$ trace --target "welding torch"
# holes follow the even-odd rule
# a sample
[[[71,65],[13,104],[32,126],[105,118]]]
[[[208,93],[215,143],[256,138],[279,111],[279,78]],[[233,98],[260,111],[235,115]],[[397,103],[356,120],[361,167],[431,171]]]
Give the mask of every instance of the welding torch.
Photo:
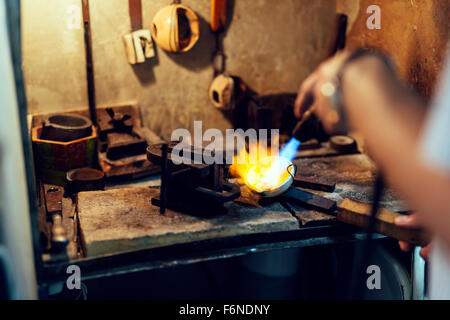
[[[334,129],[333,128],[334,134],[346,134],[348,128],[347,121],[344,109],[342,103],[340,87],[340,79],[336,77],[324,83],[320,88],[320,94],[325,98],[329,105],[328,112],[325,116],[327,118],[327,122],[333,125]],[[301,136],[302,130],[304,125],[311,117],[314,112],[317,111],[319,103],[313,102],[311,107],[304,112],[301,118],[296,125],[292,131],[292,136],[298,138]]]
[[[308,120],[315,111],[317,108],[317,104],[315,104],[307,110],[302,116],[301,118],[297,123],[292,132],[292,136],[295,137],[299,136],[299,135],[304,123]]]

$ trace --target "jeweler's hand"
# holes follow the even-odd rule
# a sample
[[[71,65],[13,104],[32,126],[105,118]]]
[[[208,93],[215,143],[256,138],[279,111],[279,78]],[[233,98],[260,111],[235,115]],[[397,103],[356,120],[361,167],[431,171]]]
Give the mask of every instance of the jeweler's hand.
[[[422,226],[422,225],[419,221],[416,214],[412,214],[412,215],[399,217],[395,220],[395,224],[399,226],[413,228],[417,228]],[[423,259],[427,260],[429,257],[431,249],[431,243],[426,246],[421,248],[420,253]],[[399,245],[402,251],[409,251],[411,250],[413,246],[409,243],[404,241],[399,241]]]
[[[305,111],[309,109],[314,104],[316,103],[315,112],[321,120],[326,130],[331,133],[337,129],[336,126],[339,119],[336,119],[336,114],[332,112],[328,98],[323,95],[322,91],[325,90],[328,83],[337,77],[340,70],[347,58],[352,53],[348,51],[341,51],[321,64],[311,75],[304,80],[299,89],[294,108],[294,113],[297,118],[301,117]]]

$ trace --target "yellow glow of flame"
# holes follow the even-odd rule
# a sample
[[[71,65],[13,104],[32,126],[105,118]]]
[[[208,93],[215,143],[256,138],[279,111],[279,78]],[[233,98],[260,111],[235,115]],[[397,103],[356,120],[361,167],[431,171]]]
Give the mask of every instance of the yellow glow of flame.
[[[259,146],[257,147],[258,153],[257,161],[250,161],[250,157],[245,149],[241,150],[241,157],[238,162],[238,156],[235,156],[233,163],[230,167],[230,172],[233,176],[241,178],[250,189],[257,192],[270,191],[276,189],[291,176],[290,175],[286,166],[286,161],[282,161],[279,157],[273,156],[269,152],[260,152]]]

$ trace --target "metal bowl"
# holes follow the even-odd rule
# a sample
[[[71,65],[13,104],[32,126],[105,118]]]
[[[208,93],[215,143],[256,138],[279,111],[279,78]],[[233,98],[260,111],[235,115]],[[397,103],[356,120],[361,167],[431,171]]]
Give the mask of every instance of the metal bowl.
[[[92,123],[90,119],[86,117],[80,115],[72,114],[53,114],[46,118],[43,124],[43,128],[41,136],[42,139],[49,140],[66,142],[86,137],[92,135]]]
[[[66,174],[66,186],[65,190],[67,195],[71,195],[77,193],[81,191],[104,190],[105,186],[105,176],[104,172],[96,169],[90,168],[79,168],[68,171]]]
[[[274,197],[279,195],[283,193],[292,185],[293,181],[293,177],[295,176],[296,172],[296,167],[292,162],[285,158],[279,156],[278,161],[281,161],[282,166],[286,168],[286,170],[290,173],[288,177],[282,182],[278,185],[268,190],[258,191],[260,190],[255,190],[250,187],[249,187],[251,191],[258,195],[262,197]]]

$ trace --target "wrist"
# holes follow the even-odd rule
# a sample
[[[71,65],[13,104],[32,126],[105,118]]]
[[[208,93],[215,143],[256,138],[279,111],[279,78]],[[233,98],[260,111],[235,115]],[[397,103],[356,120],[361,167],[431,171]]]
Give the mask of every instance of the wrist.
[[[348,92],[352,90],[352,86],[362,80],[364,81],[369,78],[375,78],[377,74],[378,74],[386,68],[385,64],[376,56],[364,56],[357,60],[350,61],[344,65],[339,75],[342,93],[346,88]]]
[[[339,75],[341,97],[343,106],[346,112],[350,112],[354,107],[358,107],[362,108],[367,105],[367,101],[365,101],[368,97],[376,95],[380,93],[378,89],[381,79],[387,79],[386,75],[391,72],[391,69],[387,68],[385,63],[377,55],[367,55],[358,59],[347,62],[343,67]]]

